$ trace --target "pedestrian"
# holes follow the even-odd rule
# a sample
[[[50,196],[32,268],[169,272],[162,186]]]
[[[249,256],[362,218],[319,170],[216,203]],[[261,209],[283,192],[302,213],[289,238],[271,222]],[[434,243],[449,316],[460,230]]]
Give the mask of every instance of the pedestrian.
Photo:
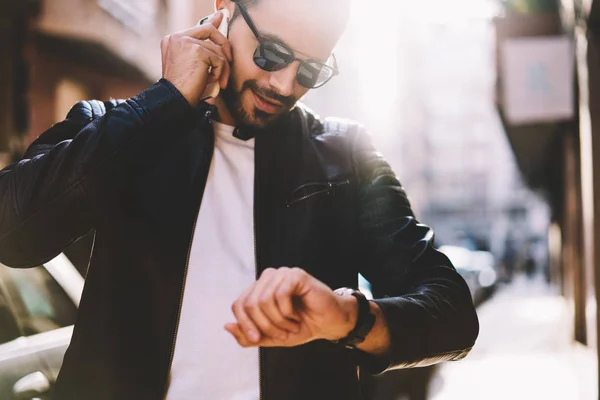
[[[415,219],[404,189],[361,125],[337,119],[322,120],[298,102],[310,89],[323,85],[337,74],[338,66],[332,52],[349,16],[350,0],[216,0],[216,10],[226,9],[232,14],[228,38],[217,30],[224,12],[216,12],[207,23],[167,36],[162,42],[163,79],[125,102],[80,101],[64,120],[33,141],[22,160],[0,171],[0,261],[14,268],[30,268],[51,259],[87,232],[95,231],[94,244],[74,332],[54,389],[55,399],[262,399],[273,400],[360,399],[359,376],[401,367],[416,367],[465,357],[478,336],[478,321],[467,286],[446,257],[435,249],[432,230]],[[382,299],[368,300],[356,289],[359,272],[386,294]],[[220,84],[221,92],[214,100],[202,98],[208,83]],[[377,74],[377,54],[356,54],[372,58],[374,81],[386,80]],[[386,40],[373,31],[372,41]]]

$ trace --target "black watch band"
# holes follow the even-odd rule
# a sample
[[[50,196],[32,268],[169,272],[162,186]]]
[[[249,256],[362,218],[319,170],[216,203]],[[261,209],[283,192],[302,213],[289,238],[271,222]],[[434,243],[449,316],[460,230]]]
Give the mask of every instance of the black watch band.
[[[339,295],[352,295],[357,299],[358,307],[358,313],[356,325],[352,331],[344,338],[332,342],[354,350],[357,345],[364,341],[374,326],[376,319],[375,315],[370,312],[370,304],[367,298],[358,290],[346,288],[339,288],[333,292]]]

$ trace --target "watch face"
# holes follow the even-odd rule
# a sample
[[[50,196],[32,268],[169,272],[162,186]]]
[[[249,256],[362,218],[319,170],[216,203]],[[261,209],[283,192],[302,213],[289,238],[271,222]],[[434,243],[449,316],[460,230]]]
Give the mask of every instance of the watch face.
[[[347,288],[339,288],[335,290],[334,289],[334,293],[341,296],[347,295],[351,295],[353,291],[353,289]]]

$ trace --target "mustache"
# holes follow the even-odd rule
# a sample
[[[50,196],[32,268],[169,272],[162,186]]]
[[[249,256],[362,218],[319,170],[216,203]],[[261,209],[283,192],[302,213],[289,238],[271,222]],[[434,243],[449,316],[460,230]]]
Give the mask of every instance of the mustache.
[[[262,97],[268,100],[272,100],[282,104],[286,107],[289,108],[293,107],[297,101],[294,96],[284,96],[280,94],[273,90],[267,88],[263,88],[259,86],[256,80],[249,80],[243,83],[242,90],[249,89],[260,95]]]

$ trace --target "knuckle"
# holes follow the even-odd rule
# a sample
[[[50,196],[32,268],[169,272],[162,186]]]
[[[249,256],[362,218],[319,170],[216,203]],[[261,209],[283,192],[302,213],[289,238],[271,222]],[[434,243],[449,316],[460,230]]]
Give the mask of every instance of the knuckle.
[[[205,48],[201,46],[195,46],[195,50],[194,50],[197,55],[198,56],[205,60],[211,60],[212,57],[211,56],[210,52]]]
[[[246,310],[251,310],[257,307],[257,303],[256,300],[250,299],[244,303],[244,304],[243,308]]]
[[[303,275],[304,275],[305,271],[302,269],[298,267],[293,267],[290,272],[299,277]]]
[[[290,268],[285,266],[281,266],[283,267],[279,267],[277,271],[280,273],[284,273],[284,274],[289,272],[290,270]]]
[[[218,45],[215,49],[215,53],[219,55],[224,61],[226,57],[223,47],[219,46]]]
[[[259,298],[258,303],[260,306],[264,306],[268,305],[271,301],[271,297],[267,295],[264,295]]]
[[[283,287],[279,289],[278,289],[275,295],[278,301],[279,300],[283,300],[287,299],[288,295],[288,291],[287,287]]]
[[[261,326],[261,330],[266,334],[269,336],[274,336],[279,330],[273,324],[269,323],[265,323],[264,326]]]
[[[216,31],[218,31],[216,27],[210,23],[206,24],[205,24],[202,26],[204,34],[211,35]]]
[[[284,316],[280,314],[276,314],[278,315],[273,316],[273,322],[274,322],[280,325],[286,325],[287,323],[287,322]]]

